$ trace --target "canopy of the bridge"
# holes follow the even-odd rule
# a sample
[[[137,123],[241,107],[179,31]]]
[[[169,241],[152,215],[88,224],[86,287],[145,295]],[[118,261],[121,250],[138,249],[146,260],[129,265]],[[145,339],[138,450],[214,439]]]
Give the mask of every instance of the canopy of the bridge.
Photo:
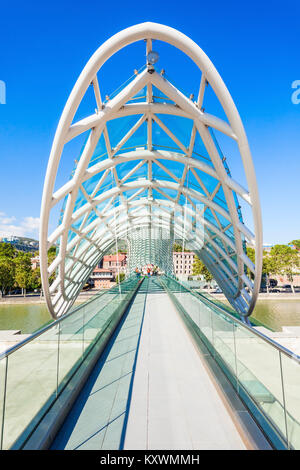
[[[262,229],[260,207],[253,164],[245,132],[236,107],[223,81],[211,62],[197,44],[181,33],[169,27],[153,23],[143,23],[122,31],[105,42],[90,59],[76,82],[61,117],[54,140],[46,174],[41,213],[40,250],[43,287],[49,310],[54,317],[64,314],[71,306],[94,267],[114,244],[139,230],[145,234],[158,229],[170,235],[170,239],[181,239],[186,248],[193,250],[206,265],[235,309],[247,317],[252,311],[257,297],[261,275],[261,263]],[[201,72],[198,94],[194,96],[184,94],[169,81],[163,72],[156,71],[155,64],[158,55],[152,51],[152,40],[158,53],[160,41],[169,43],[184,52],[197,66]],[[99,72],[106,61],[121,49],[137,41],[145,41],[147,63],[113,94],[102,98]],[[225,135],[236,143],[246,175],[247,189],[238,183],[231,175],[225,158],[216,137],[216,132]],[[63,166],[64,148],[79,136],[84,136],[84,143],[69,180],[57,183],[58,168]],[[226,121],[204,110],[206,88],[210,86],[226,116]],[[77,109],[92,89],[95,103],[95,112],[79,120],[74,119]],[[251,231],[242,220],[240,200],[249,206],[253,224]],[[51,232],[50,212],[60,205],[61,209],[58,226]],[[246,243],[256,248],[255,266],[247,256]],[[51,246],[56,246],[56,257],[48,267],[47,252]]]

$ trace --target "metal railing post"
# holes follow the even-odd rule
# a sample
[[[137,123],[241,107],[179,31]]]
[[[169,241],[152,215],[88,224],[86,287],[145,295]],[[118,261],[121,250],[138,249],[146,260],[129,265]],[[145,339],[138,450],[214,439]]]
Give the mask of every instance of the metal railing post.
[[[280,370],[281,378],[282,391],[283,403],[284,415],[285,423],[286,435],[287,445],[288,449],[290,449],[289,438],[288,428],[287,421],[287,413],[286,406],[285,393],[283,376],[282,359],[281,355],[281,351],[278,351],[279,353]]]
[[[237,355],[236,338],[235,329],[235,325],[236,324],[232,323],[233,330],[234,348],[235,361],[236,377],[236,389],[238,394],[239,392],[239,385],[238,374],[237,359]]]
[[[0,450],[3,450],[4,432],[5,413],[6,403],[6,392],[7,384],[8,364],[8,356],[6,356],[5,361],[6,362],[5,367],[4,381],[3,398],[2,418],[1,428],[0,443]]]
[[[56,383],[56,399],[58,395],[59,381],[59,375],[60,357],[60,337],[61,323],[58,323],[58,340],[57,357],[57,366]]]

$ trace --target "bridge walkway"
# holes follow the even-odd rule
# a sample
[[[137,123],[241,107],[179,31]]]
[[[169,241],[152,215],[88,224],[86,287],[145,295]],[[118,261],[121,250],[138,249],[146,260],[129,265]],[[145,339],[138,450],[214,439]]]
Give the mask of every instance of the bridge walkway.
[[[231,449],[268,448],[268,445],[246,410],[220,371],[219,376],[222,386],[214,380],[207,363],[210,359],[209,351],[196,349],[191,336],[166,292],[162,289],[155,279],[146,279],[94,369],[52,444],[52,449],[216,449]],[[225,383],[226,394],[222,389]]]

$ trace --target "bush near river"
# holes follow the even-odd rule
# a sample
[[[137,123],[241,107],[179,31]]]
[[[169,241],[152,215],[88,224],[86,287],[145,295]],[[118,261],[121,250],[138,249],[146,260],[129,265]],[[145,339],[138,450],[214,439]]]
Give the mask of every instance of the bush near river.
[[[12,244],[8,243],[0,243],[0,294],[3,296],[17,289],[21,289],[24,296],[26,295],[26,291],[32,291],[41,288],[40,268],[38,267],[33,270],[31,260],[33,254],[16,250]],[[55,254],[55,248],[48,251],[48,259],[49,265],[54,258]]]
[[[294,240],[287,245],[282,244],[278,244],[271,247],[270,251],[264,251],[263,254],[262,280],[262,284],[269,284],[268,280],[273,276],[286,276],[291,284],[292,291],[294,290],[293,281],[294,276],[300,272],[300,239]],[[199,258],[195,256],[195,261],[193,267],[193,275],[202,274],[207,282],[211,281],[212,277],[209,271]],[[250,260],[255,264],[255,249],[248,247],[247,250],[247,254]],[[248,273],[253,279],[253,275],[248,269]]]

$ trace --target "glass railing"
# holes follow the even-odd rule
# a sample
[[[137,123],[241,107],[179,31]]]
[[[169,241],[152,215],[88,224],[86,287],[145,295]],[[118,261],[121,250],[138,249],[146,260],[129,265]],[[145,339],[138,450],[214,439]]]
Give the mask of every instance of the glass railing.
[[[0,449],[21,449],[28,438],[57,399],[68,383],[95,345],[99,346],[105,345],[133,296],[141,281],[134,277],[126,280],[107,291],[94,296],[88,301],[75,308],[67,314],[46,326],[15,346],[0,354]]]
[[[160,280],[184,318],[193,333],[201,339],[229,379],[237,392],[269,440],[276,449],[300,449],[300,357],[286,349],[216,305],[208,299],[201,297],[174,279],[164,277]]]
[[[180,283],[189,289],[195,289],[194,292],[198,294],[200,298],[204,298],[211,302],[217,306],[222,310],[239,319],[241,315],[237,313],[229,303],[226,303],[214,296],[208,291],[205,291],[199,283],[198,287],[199,285],[198,290],[196,290],[197,286],[197,282],[202,282],[200,281],[180,281]],[[251,318],[248,318],[252,326],[261,326],[271,331],[275,331],[271,327],[261,322],[252,316]],[[207,283],[202,283],[205,284]]]

